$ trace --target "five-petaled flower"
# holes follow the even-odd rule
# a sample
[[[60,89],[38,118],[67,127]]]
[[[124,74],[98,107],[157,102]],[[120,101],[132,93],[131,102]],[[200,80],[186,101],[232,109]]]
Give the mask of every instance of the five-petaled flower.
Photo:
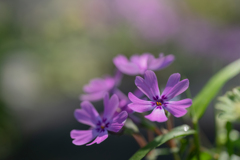
[[[136,75],[140,74],[142,75],[144,74],[146,70],[159,70],[164,68],[170,65],[174,60],[175,59],[173,55],[169,55],[165,56],[161,53],[160,55],[159,53],[159,58],[155,58],[152,54],[148,53],[144,53],[146,54],[138,55],[134,55],[130,57],[130,61],[123,55],[119,55],[114,58],[113,61],[113,62],[118,69],[123,73],[129,75]]]
[[[114,94],[109,100],[109,96],[107,93],[104,98],[104,111],[103,116],[100,116],[94,107],[90,102],[86,101],[82,102],[81,105],[82,109],[76,109],[74,113],[76,119],[80,122],[91,126],[92,127],[88,130],[72,130],[70,134],[71,138],[73,138],[73,144],[78,145],[83,145],[87,143],[87,146],[96,143],[98,144],[105,140],[108,136],[108,131],[117,132],[122,128],[128,116],[127,112],[123,111],[119,114],[115,116],[114,115],[114,114],[116,110],[119,105],[119,101],[118,97]],[[90,144],[89,142],[93,140],[95,137],[96,139],[92,142]]]
[[[90,84],[84,85],[83,89],[85,93],[85,94],[80,95],[80,100],[85,101],[96,101],[101,100],[104,96],[106,92],[108,92],[113,93],[114,89],[118,86],[120,82],[122,77],[122,73],[118,70],[117,70],[114,76],[108,76],[110,75],[103,77],[105,78],[97,78],[93,79],[88,83]]]
[[[189,80],[187,79],[180,81],[180,75],[179,73],[175,73],[170,76],[167,83],[166,87],[161,95],[159,90],[157,78],[154,72],[149,70],[147,71],[146,71],[144,75],[144,79],[138,76],[136,77],[135,82],[136,86],[150,99],[150,101],[142,100],[138,98],[133,94],[130,91],[128,95],[129,99],[133,102],[128,105],[133,111],[140,112],[140,113],[148,111],[153,110],[152,113],[144,117],[152,121],[162,122],[167,121],[167,118],[165,114],[165,110],[166,110],[176,117],[180,117],[186,114],[187,112],[186,108],[191,106],[192,104],[192,100],[190,99],[185,99],[178,101],[169,101],[173,98],[184,92],[188,87],[189,85]]]

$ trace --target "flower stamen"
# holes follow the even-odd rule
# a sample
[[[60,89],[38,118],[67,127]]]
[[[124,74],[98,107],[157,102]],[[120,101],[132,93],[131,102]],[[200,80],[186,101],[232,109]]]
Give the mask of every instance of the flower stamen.
[[[163,104],[160,102],[156,102],[157,107],[158,106],[161,106]]]

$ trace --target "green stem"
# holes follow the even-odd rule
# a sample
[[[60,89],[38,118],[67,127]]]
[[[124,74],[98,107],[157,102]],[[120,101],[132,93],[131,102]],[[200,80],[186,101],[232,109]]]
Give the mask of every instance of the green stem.
[[[168,131],[171,131],[173,127],[174,126],[173,121],[174,120],[172,115],[171,115],[167,118],[169,118],[167,122],[166,123]],[[177,146],[174,140],[172,139],[170,140],[169,141],[170,148],[174,149],[178,147]],[[181,159],[178,153],[177,152],[173,152],[173,154],[174,160],[181,160]]]
[[[139,145],[141,149],[143,147],[147,144],[147,142],[143,136],[141,134],[137,133],[133,133],[132,135],[133,137]]]
[[[196,148],[196,156],[197,160],[200,160],[200,146],[199,131],[199,127],[198,122],[193,122],[194,128],[196,132],[194,135],[194,140]]]
[[[181,160],[181,159],[178,153],[173,153],[174,159],[177,160]]]
[[[147,130],[148,142],[150,142],[154,140],[154,132],[150,130]]]
[[[230,133],[232,129],[232,123],[231,122],[227,122],[226,126],[227,132],[227,145],[226,143],[228,153],[230,157],[233,153],[233,146],[232,142],[230,138]]]

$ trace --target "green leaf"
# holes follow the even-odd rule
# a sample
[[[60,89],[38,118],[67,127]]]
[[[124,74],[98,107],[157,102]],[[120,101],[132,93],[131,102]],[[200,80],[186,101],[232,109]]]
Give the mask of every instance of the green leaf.
[[[200,92],[193,100],[193,104],[191,108],[192,112],[193,120],[193,122],[197,122],[201,117],[205,111],[211,101],[216,95],[223,85],[229,80],[235,76],[240,73],[240,59],[238,59],[227,66],[221,70],[211,78],[205,86]]]
[[[158,156],[167,155],[171,154],[171,150],[168,148],[159,148],[152,150],[151,153],[146,156],[146,160],[157,160],[157,158]]]
[[[190,135],[195,133],[195,131],[190,129],[189,131],[189,125],[183,125],[178,127],[177,127],[173,129],[169,132],[167,134],[161,135],[157,137],[152,141],[149,143],[144,147],[137,151],[130,159],[131,160],[139,160],[143,158],[146,154],[152,150],[157,147],[174,138],[180,137],[183,136]]]
[[[201,160],[212,160],[213,158],[211,154],[207,152],[201,152],[200,157]],[[197,159],[196,155],[193,159],[190,160],[197,160]]]

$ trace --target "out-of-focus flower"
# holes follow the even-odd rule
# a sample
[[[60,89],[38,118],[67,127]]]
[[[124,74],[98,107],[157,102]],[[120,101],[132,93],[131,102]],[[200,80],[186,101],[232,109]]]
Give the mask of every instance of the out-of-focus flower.
[[[119,100],[117,96],[118,95],[114,95],[109,99],[109,94],[106,94],[104,98],[104,112],[102,117],[101,117],[90,102],[86,101],[82,102],[81,105],[82,109],[76,109],[74,113],[76,119],[80,122],[91,126],[91,129],[87,130],[72,130],[70,134],[71,138],[74,139],[72,143],[76,145],[83,145],[87,143],[87,146],[96,143],[98,144],[105,140],[108,136],[108,131],[117,132],[122,128],[126,120],[128,115],[126,111],[122,111],[121,113],[116,116],[114,116],[114,114],[119,104]],[[89,142],[93,140],[95,138],[96,138],[94,141],[90,143]]]
[[[152,54],[148,53],[145,53],[141,55],[134,55],[130,57],[130,62],[124,55],[120,55],[116,56],[113,60],[113,62],[118,69],[125,74],[130,75],[136,75],[141,74],[143,75],[145,71],[149,69],[152,70],[159,70],[164,68],[168,66],[173,62],[175,58],[173,55],[169,55],[165,56],[161,53],[160,55],[159,53],[159,58],[155,58]]]
[[[220,110],[219,117],[220,118],[223,120],[229,121],[232,122],[238,120],[240,120],[240,87],[236,87],[238,88],[234,88],[232,91],[228,91],[224,96],[218,98],[219,102],[218,104],[217,102],[216,109]]]
[[[161,0],[114,0],[115,8],[119,15],[123,17],[128,22],[129,22],[132,27],[136,28],[139,32],[144,38],[153,42],[164,42],[170,39],[178,32],[179,28],[179,20],[178,15],[175,11],[172,4],[169,1]]]
[[[134,111],[128,107],[128,104],[131,103],[131,102],[127,96],[119,90],[117,88],[114,92],[114,94],[116,94],[118,96],[119,100],[119,107],[117,108],[115,113],[116,115],[123,111],[125,111],[129,114],[132,114]],[[135,95],[139,98],[143,96],[143,93],[138,89],[137,88],[134,92],[134,96]]]
[[[224,58],[224,60],[231,60],[231,61],[237,58],[239,58],[240,46],[239,44],[240,40],[240,28],[236,27],[220,28],[213,23],[211,23],[205,20],[200,19],[194,20],[185,21],[182,25],[182,31],[178,33],[180,34],[175,39],[178,44],[189,52],[193,53],[197,53],[203,55],[211,56],[215,56]]]
[[[86,94],[84,94],[80,95],[80,100],[85,101],[96,101],[101,100],[104,96],[106,92],[108,92],[112,93],[116,86],[118,86],[120,82],[122,77],[122,73],[118,71],[117,71],[114,77],[108,76],[107,76],[103,78],[96,78],[91,80],[88,84],[83,87],[83,89]]]
[[[128,105],[130,102],[130,101],[126,95],[119,90],[115,90],[114,93],[118,96],[119,100],[119,105],[116,110],[115,115],[117,115],[123,111],[125,111],[129,114],[133,113],[133,109],[132,111],[128,106]]]
[[[128,96],[132,103],[128,105],[131,109],[135,111],[140,113],[148,111],[153,110],[152,113],[144,117],[152,121],[162,122],[167,121],[167,117],[166,117],[164,109],[171,113],[172,114],[176,117],[180,117],[186,114],[187,112],[186,108],[191,106],[192,104],[192,100],[190,99],[185,99],[178,101],[169,101],[173,98],[184,92],[188,87],[189,85],[189,80],[187,79],[180,81],[180,74],[176,73],[171,75],[168,80],[166,87],[161,95],[158,87],[158,83],[157,78],[154,72],[150,70],[146,71],[144,75],[144,79],[138,76],[136,78],[135,83],[138,88],[150,99],[150,101],[142,100],[138,98],[133,94],[129,92]]]
[[[119,100],[119,105],[115,112],[114,116],[116,116],[122,112],[122,111],[126,111],[128,114],[128,118],[132,120],[134,123],[139,124],[141,120],[137,117],[134,114],[133,116],[134,111],[128,107],[128,104],[131,103],[131,102],[127,96],[119,90],[115,88],[114,93],[115,94],[118,96]],[[138,89],[137,88],[134,92],[134,96],[135,95],[139,98],[141,98],[144,94]],[[128,128],[128,126],[124,126]]]
[[[232,154],[234,155],[230,155],[225,151],[224,151],[220,153],[219,156],[219,160],[239,160],[240,158],[238,155]]]

